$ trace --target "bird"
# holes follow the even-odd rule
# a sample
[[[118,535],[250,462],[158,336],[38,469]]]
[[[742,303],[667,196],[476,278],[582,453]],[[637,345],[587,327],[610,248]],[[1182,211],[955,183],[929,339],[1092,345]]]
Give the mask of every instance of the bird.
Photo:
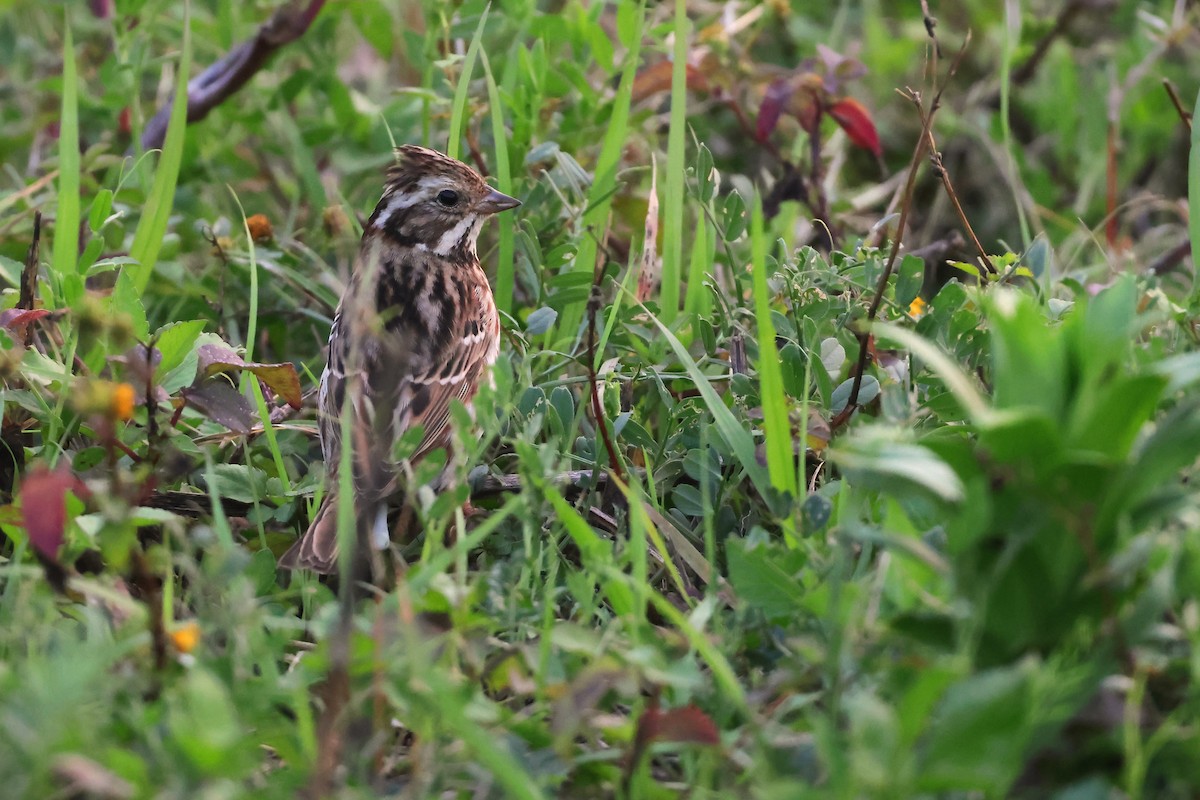
[[[405,144],[395,149],[395,162],[387,171],[383,194],[365,226],[349,282],[336,311],[330,332],[327,361],[318,388],[318,429],[329,487],[305,534],[280,558],[279,567],[330,574],[338,570],[339,465],[342,460],[342,430],[350,430],[353,498],[359,549],[387,547],[389,539],[387,516],[389,501],[403,491],[409,469],[432,451],[450,446],[449,409],[455,398],[469,406],[499,353],[500,323],[491,288],[477,254],[477,237],[489,216],[520,206],[520,201],[489,186],[472,167],[433,149]],[[424,432],[407,459],[394,458],[397,441],[418,425]]]

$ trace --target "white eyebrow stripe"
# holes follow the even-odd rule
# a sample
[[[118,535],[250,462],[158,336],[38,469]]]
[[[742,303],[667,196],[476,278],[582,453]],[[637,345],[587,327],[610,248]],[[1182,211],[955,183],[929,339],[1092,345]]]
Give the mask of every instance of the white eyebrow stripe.
[[[418,180],[417,185],[420,189],[439,189],[450,186],[453,183],[444,176],[438,175],[431,175],[422,177]]]

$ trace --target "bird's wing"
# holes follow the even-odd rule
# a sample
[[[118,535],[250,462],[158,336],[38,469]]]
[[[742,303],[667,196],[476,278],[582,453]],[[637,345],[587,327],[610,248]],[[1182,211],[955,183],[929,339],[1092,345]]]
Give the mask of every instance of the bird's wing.
[[[418,425],[423,427],[423,436],[409,460],[414,464],[433,450],[446,446],[449,442],[449,408],[454,398],[468,405],[497,355],[499,323],[486,280],[481,285],[475,284],[464,287],[462,310],[450,324],[451,334],[440,354],[425,369],[413,374],[401,385],[396,406],[393,428],[397,436]]]

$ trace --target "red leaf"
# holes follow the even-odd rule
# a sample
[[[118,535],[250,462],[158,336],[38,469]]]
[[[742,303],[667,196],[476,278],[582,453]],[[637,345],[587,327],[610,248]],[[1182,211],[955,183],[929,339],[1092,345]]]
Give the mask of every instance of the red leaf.
[[[29,310],[25,309],[8,309],[0,313],[0,326],[19,334],[31,323],[48,315],[51,311],[44,309]]]
[[[654,741],[716,745],[720,743],[719,733],[715,724],[710,717],[694,705],[689,705],[684,707],[662,711],[656,706],[649,706],[640,717],[636,739],[645,746]]]
[[[870,114],[864,106],[855,99],[847,97],[839,100],[828,108],[829,115],[845,130],[851,141],[856,145],[871,152],[879,159],[883,154],[878,133]]]
[[[31,543],[38,552],[49,559],[55,559],[63,541],[66,523],[66,493],[72,492],[81,497],[87,494],[86,488],[78,478],[66,470],[51,471],[43,467],[33,471],[23,480],[20,491],[20,504],[25,528]]]

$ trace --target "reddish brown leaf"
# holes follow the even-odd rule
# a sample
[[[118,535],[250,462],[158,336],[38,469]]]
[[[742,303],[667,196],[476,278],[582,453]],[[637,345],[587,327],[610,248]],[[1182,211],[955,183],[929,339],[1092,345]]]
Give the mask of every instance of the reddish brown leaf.
[[[719,733],[715,724],[710,717],[693,704],[664,711],[655,706],[648,707],[639,719],[637,737],[638,742],[647,745],[656,741],[716,745],[720,743]]]
[[[756,128],[756,135],[759,141],[765,141],[777,126],[779,118],[785,112],[798,120],[802,128],[811,134],[817,130],[825,92],[821,75],[806,71],[778,79],[769,85],[760,108]]]
[[[783,111],[784,105],[790,97],[792,92],[792,87],[789,79],[785,78],[772,82],[767,88],[758,116],[756,124],[756,137],[761,142],[767,140],[777,125]]]
[[[642,70],[635,77],[631,95],[632,102],[637,103],[657,93],[670,90],[672,81],[673,69],[673,62],[664,59]],[[689,63],[685,67],[687,88],[696,91],[708,91],[708,81],[698,68]]]
[[[87,495],[87,489],[78,478],[67,470],[49,470],[41,466],[26,476],[22,483],[20,491],[20,504],[24,526],[30,542],[37,551],[48,559],[54,560],[63,541],[66,523],[66,494],[71,491],[81,498]]]
[[[882,151],[879,136],[875,125],[867,109],[854,98],[845,97],[832,104],[828,109],[829,114],[846,132],[850,140],[856,145],[869,151],[878,158],[882,156]]]
[[[710,717],[693,705],[665,711],[660,710],[656,698],[651,698],[650,703],[639,718],[634,739],[626,763],[626,778],[630,775],[643,760],[654,742],[658,741],[715,745],[720,743],[719,732]]]
[[[0,312],[0,326],[16,333],[22,333],[29,324],[48,315],[50,311],[46,309],[39,309],[31,310],[14,308]]]

